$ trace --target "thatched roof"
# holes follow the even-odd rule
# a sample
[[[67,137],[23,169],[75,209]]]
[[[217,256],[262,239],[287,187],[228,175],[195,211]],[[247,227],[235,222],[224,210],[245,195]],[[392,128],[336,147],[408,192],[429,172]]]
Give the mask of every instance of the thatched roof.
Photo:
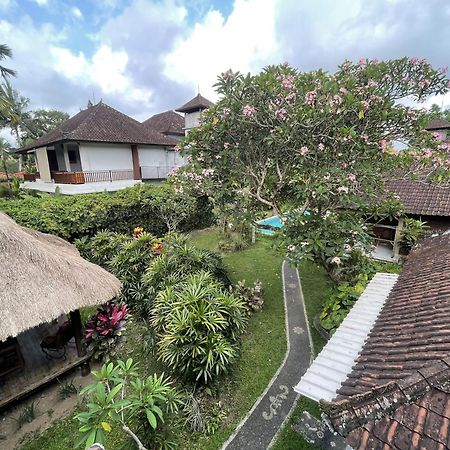
[[[74,246],[60,238],[21,227],[5,214],[0,213],[0,341],[43,323],[48,322],[64,314],[82,307],[102,304],[114,297],[120,292],[121,284],[117,278],[98,266],[83,259]]]

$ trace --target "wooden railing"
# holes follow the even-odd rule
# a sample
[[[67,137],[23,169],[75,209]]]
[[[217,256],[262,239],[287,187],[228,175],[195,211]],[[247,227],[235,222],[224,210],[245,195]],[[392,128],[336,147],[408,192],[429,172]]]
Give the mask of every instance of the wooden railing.
[[[85,183],[85,178],[83,172],[59,172],[53,171],[55,172],[51,172],[51,177],[54,181],[55,183],[66,184],[81,184]]]
[[[55,183],[64,184],[81,184],[95,182],[110,182],[122,180],[133,180],[133,170],[123,169],[125,170],[112,170],[90,171],[77,171],[73,172],[57,171],[51,171],[51,177]],[[35,181],[40,178],[39,172],[36,173],[24,174],[24,181]]]
[[[24,173],[23,176],[24,181],[36,181],[36,179],[40,178],[40,176],[39,172],[34,172],[36,173]]]

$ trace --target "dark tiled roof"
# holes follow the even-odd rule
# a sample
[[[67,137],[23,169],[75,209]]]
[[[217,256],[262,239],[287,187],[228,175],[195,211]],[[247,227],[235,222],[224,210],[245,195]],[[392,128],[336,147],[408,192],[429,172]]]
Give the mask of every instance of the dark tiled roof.
[[[173,134],[177,135],[184,136],[184,118],[179,114],[170,110],[165,112],[154,115],[142,123],[145,127],[159,132],[165,134]]]
[[[450,186],[447,185],[443,186],[422,182],[406,180],[388,181],[387,186],[388,190],[398,195],[405,208],[405,211],[410,214],[437,216],[450,216]]]
[[[69,119],[57,128],[46,134],[32,143],[19,149],[18,151],[23,151],[37,148],[62,141],[78,141],[101,142],[160,145],[176,145],[177,141],[158,132],[146,128],[142,124],[128,116],[101,102],[82,111]]]
[[[176,111],[186,113],[205,109],[210,107],[214,105],[213,103],[199,94],[198,95],[188,102],[186,103],[182,106],[176,109]]]
[[[443,387],[432,387],[422,396],[406,405],[400,407],[392,414],[376,422],[372,421],[358,428],[350,433],[347,438],[347,442],[352,448],[369,450],[382,449],[397,449],[404,450],[409,449],[442,450],[450,448],[450,433],[448,432],[450,423],[450,389],[445,383]]]
[[[430,121],[425,128],[425,129],[429,130],[433,130],[446,129],[450,128],[450,122],[446,120],[442,119],[434,119]]]
[[[348,435],[348,443],[358,449],[396,448],[400,449],[419,448],[430,450],[446,449],[450,442],[450,233],[426,239],[412,251],[396,284],[390,294],[350,374],[338,392],[338,400],[323,406],[336,430],[344,435]]]

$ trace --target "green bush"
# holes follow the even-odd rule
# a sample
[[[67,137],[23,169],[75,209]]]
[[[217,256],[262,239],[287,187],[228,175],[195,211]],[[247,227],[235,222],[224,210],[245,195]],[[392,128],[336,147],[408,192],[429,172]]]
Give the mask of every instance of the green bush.
[[[96,380],[84,388],[79,395],[87,395],[86,408],[75,416],[80,424],[79,430],[82,435],[80,442],[86,450],[96,442],[105,445],[105,432],[110,433],[114,427],[133,438],[138,448],[158,448],[163,449],[176,448],[174,442],[170,441],[170,428],[168,421],[177,414],[178,410],[183,404],[183,399],[179,391],[173,387],[171,380],[162,375],[153,374],[144,379],[138,376],[139,368],[131,358],[126,361],[118,361],[103,365],[100,371],[93,371],[92,374]]]
[[[367,275],[361,275],[358,280],[353,286],[345,282],[340,284],[326,303],[320,315],[320,324],[325,330],[331,334],[335,332],[361,294],[367,285],[368,279]]]
[[[221,285],[207,272],[199,272],[187,276],[181,281],[159,292],[153,304],[150,322],[155,332],[156,346],[156,355],[171,372],[188,381],[199,382],[207,384],[228,371],[238,357],[240,345],[240,335],[245,330],[247,322],[247,310],[243,301],[223,290]]]
[[[76,240],[75,244],[83,257],[94,263],[99,265],[110,271],[122,282],[123,286],[119,299],[131,307],[136,314],[145,317],[148,313],[148,294],[142,285],[141,278],[153,259],[159,254],[162,248],[162,240],[140,229],[133,236],[106,231],[99,232],[92,238],[86,237]]]
[[[132,238],[126,235],[108,231],[102,231],[91,237],[86,236],[74,241],[82,257],[94,263],[103,267],[108,270],[111,270],[111,264],[113,257],[117,255],[122,244],[130,242]]]
[[[164,252],[152,261],[142,278],[142,282],[150,297],[154,297],[159,291],[167,286],[175,284],[186,275],[201,271],[209,272],[214,278],[226,287],[231,284],[224,266],[220,255],[210,250],[198,248],[192,245],[188,244],[185,237],[178,235],[169,235],[165,241],[165,247]]]
[[[5,212],[22,225],[44,232],[54,234],[70,241],[87,236],[92,236],[100,231],[105,230],[121,233],[128,234],[136,227],[142,227],[148,232],[157,236],[161,236],[167,232],[167,225],[156,212],[160,204],[161,189],[167,190],[174,189],[170,186],[160,186],[149,184],[141,184],[113,193],[86,194],[71,196],[48,196],[37,198],[30,196],[19,200],[0,199],[0,210]],[[178,230],[185,231],[205,227],[212,224],[213,218],[210,205],[206,198],[197,198],[193,205],[192,210],[178,226]],[[176,195],[172,193],[170,198],[176,202]]]
[[[135,232],[133,236],[106,231],[99,232],[93,238],[86,237],[76,240],[76,245],[82,256],[90,261],[103,267],[116,275],[123,284],[122,291],[119,300],[130,306],[134,313],[142,317],[147,317],[151,304],[157,293],[166,286],[175,284],[186,275],[200,271],[206,271],[227,288],[230,282],[221,258],[218,254],[209,250],[197,248],[187,244],[186,237],[175,233],[168,234],[163,239],[157,238],[139,228]]]
[[[417,242],[418,240],[426,235],[430,228],[426,223],[421,221],[410,218],[404,218],[403,221],[403,226],[400,232],[401,240],[400,238],[399,244],[403,254],[407,254]]]

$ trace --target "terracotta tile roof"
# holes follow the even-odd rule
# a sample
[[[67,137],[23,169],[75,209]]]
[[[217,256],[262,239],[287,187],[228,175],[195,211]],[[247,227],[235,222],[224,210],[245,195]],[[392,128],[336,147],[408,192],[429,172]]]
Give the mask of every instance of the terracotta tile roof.
[[[434,119],[429,122],[425,128],[425,129],[430,130],[449,129],[450,129],[450,122],[446,120],[442,119]]]
[[[388,181],[386,184],[388,189],[399,196],[400,200],[403,204],[407,213],[411,214],[435,216],[450,216],[450,186],[446,185],[439,186],[434,184],[407,180],[402,180],[398,181]]]
[[[101,102],[100,103],[81,111],[69,119],[57,128],[46,134],[32,143],[17,150],[21,152],[62,141],[77,141],[100,142],[125,143],[157,145],[165,145],[169,146],[176,145],[177,141],[156,131],[147,128],[137,121],[109,106]]]
[[[450,249],[450,232],[443,235],[426,239],[412,251],[353,368],[347,379],[339,390],[337,400],[322,405],[336,430],[343,435],[348,435],[348,441],[351,446],[362,450],[422,448],[428,450],[433,450],[450,448]]]
[[[184,118],[179,114],[171,110],[154,115],[142,123],[146,128],[151,129],[166,135],[169,134],[173,134],[177,135],[184,136],[184,124],[185,126]]]
[[[205,109],[210,107],[214,105],[214,103],[213,103],[199,94],[198,95],[182,106],[176,109],[176,111],[186,113]]]

